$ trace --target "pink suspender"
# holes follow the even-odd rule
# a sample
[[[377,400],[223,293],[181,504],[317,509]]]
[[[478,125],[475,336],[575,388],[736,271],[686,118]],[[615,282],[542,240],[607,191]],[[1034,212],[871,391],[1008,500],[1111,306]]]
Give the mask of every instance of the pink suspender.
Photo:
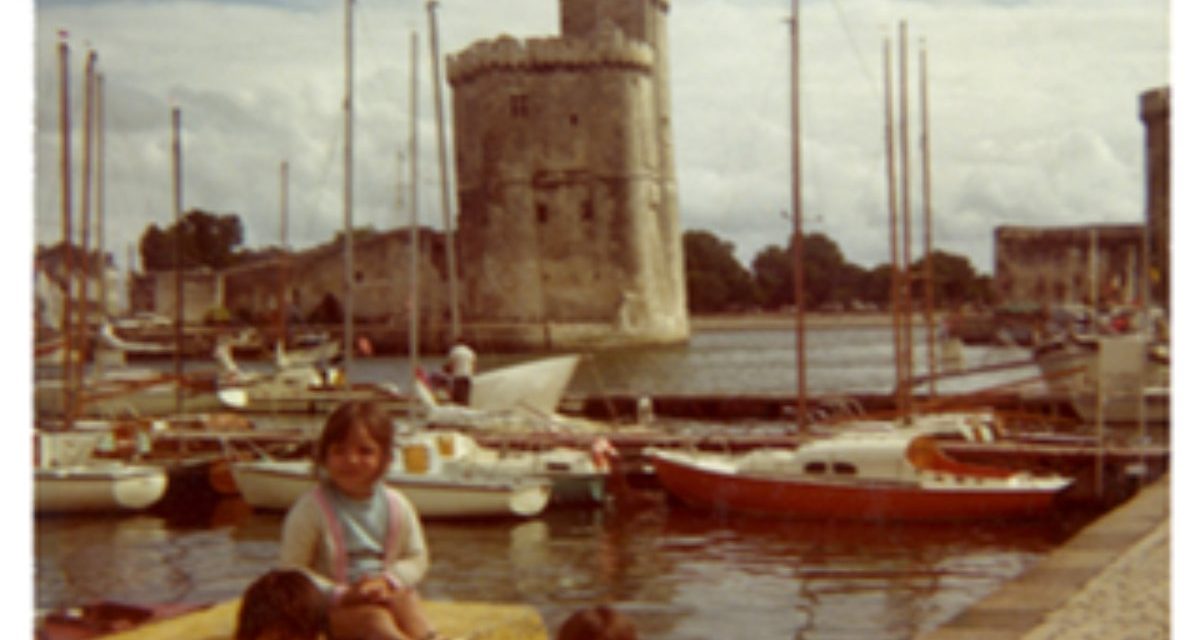
[[[388,528],[384,550],[384,555],[385,561],[389,558],[394,557],[398,554],[400,546],[400,533],[402,529],[401,522],[402,518],[400,498],[394,493],[385,489],[385,495],[387,499],[389,519],[388,520]]]
[[[329,532],[332,537],[334,548],[331,560],[334,580],[341,585],[347,581],[348,555],[346,549],[343,530],[325,490],[318,484],[314,489],[314,496],[324,518]],[[384,553],[385,562],[398,552],[400,542],[401,520],[402,516],[400,500],[395,494],[385,489],[385,494],[388,507],[388,522]]]
[[[343,530],[334,512],[328,496],[322,486],[318,484],[314,490],[315,499],[326,521],[326,527],[332,537],[334,546],[333,557],[331,558],[334,581],[342,585],[346,582],[348,557],[346,550]]]

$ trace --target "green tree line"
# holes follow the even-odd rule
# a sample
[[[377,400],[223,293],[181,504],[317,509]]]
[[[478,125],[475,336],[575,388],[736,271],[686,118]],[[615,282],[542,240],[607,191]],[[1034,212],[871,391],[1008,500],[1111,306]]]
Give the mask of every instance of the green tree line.
[[[771,244],[755,254],[748,269],[737,260],[733,243],[704,230],[688,230],[683,237],[689,312],[697,313],[731,312],[756,309],[777,310],[794,306],[794,271],[791,239],[786,247]],[[816,233],[804,235],[804,305],[807,310],[885,309],[890,304],[893,268],[888,264],[880,264],[868,270],[845,260],[840,247],[825,234]],[[976,273],[969,260],[963,256],[935,250],[932,254],[934,297],[937,308],[952,308],[967,304],[988,304],[991,300],[990,277]],[[923,305],[925,256],[910,266],[912,293],[915,305]]]
[[[688,230],[683,237],[689,312],[706,313],[759,309],[776,310],[794,305],[794,277],[791,240],[786,247],[770,245],[757,252],[748,268],[737,260],[733,243],[705,230]],[[196,209],[187,212],[178,223],[162,229],[153,224],[144,231],[139,244],[143,268],[149,271],[185,268],[207,267],[217,270],[272,255],[278,248],[254,250],[243,249],[243,224],[237,214],[216,214]],[[892,269],[887,263],[868,269],[846,261],[838,244],[822,233],[804,235],[805,307],[812,310],[825,309],[886,308],[890,300]],[[990,303],[990,278],[976,273],[967,257],[934,250],[933,255],[934,297],[939,308],[955,307],[966,303]],[[924,257],[911,266],[914,301],[923,301]],[[355,229],[355,236],[361,239],[375,233],[373,229]],[[331,241],[336,245],[343,241],[340,233]]]

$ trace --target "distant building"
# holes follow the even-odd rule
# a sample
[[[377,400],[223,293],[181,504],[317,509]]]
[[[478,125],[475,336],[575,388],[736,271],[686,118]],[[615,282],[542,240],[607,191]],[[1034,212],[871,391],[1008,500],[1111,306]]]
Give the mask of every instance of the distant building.
[[[560,0],[561,37],[518,40],[508,36],[479,42],[448,58],[447,77],[452,87],[459,212],[457,245],[461,250],[462,311],[467,325],[491,323],[508,327],[507,340],[534,348],[619,344],[684,342],[689,334],[670,114],[667,22],[668,0]]]
[[[344,316],[346,297],[344,249],[340,241],[285,256],[225,270],[225,305],[234,317],[251,322],[266,330],[279,323],[281,313],[286,314],[290,325],[309,323],[337,324]],[[357,237],[353,246],[354,264],[352,277],[354,324],[375,335],[390,329],[389,334],[406,333],[414,304],[410,299],[411,232],[406,228]],[[419,234],[420,252],[417,310],[420,325],[426,333],[442,330],[448,307],[445,285],[444,236],[423,228]]]
[[[1148,244],[1150,267],[1150,284],[1152,299],[1168,310],[1170,306],[1171,280],[1171,211],[1170,202],[1171,144],[1171,109],[1170,88],[1164,87],[1144,92],[1140,97],[1140,116],[1145,126],[1146,154],[1146,221],[1149,231]]]
[[[1141,303],[1146,297],[1144,290],[1148,285],[1152,303],[1169,308],[1170,292],[1170,165],[1170,89],[1163,87],[1144,92],[1139,97],[1139,115],[1145,126],[1146,208],[1144,225],[1100,225],[1049,228],[1031,227],[998,227],[995,231],[995,253],[994,288],[1000,305],[1123,304]]]
[[[181,271],[177,280],[175,270],[153,271],[142,274],[132,275],[130,279],[130,309],[135,312],[147,312],[174,319],[176,315],[176,291],[182,291],[182,317],[184,325],[199,325],[203,323],[207,315],[215,309],[221,307],[224,297],[222,273],[206,268]]]
[[[1001,305],[1036,305],[1050,307],[1067,304],[1130,304],[1140,299],[1144,227],[1140,225],[1093,225],[1089,226],[1049,228],[1002,226],[995,230],[995,258],[994,285],[997,302]]]

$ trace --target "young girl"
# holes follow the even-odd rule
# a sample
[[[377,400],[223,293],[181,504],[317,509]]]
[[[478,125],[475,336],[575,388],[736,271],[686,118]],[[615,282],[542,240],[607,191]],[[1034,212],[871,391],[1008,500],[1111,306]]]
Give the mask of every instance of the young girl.
[[[381,481],[392,459],[393,429],[390,417],[375,403],[353,401],[342,404],[328,418],[316,445],[314,464],[319,484],[295,503],[284,520],[281,548],[282,566],[305,570],[329,598],[328,623],[333,638],[369,638],[373,640],[432,640],[442,638],[431,627],[423,613],[414,587],[428,568],[429,558],[421,526],[412,504],[399,492],[386,488]]]

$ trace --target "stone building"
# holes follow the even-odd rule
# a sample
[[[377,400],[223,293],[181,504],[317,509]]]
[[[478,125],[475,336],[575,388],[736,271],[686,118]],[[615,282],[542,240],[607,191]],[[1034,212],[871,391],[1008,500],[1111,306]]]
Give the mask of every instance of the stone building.
[[[1140,97],[1140,116],[1145,126],[1146,154],[1147,207],[1146,220],[1149,231],[1148,244],[1152,300],[1168,310],[1170,306],[1171,276],[1171,236],[1170,177],[1171,165],[1170,88],[1164,87],[1144,92]]]
[[[448,58],[447,75],[452,88],[459,214],[457,246],[461,252],[462,312],[467,330],[485,330],[488,323],[508,328],[506,340],[530,348],[569,348],[594,345],[684,342],[689,334],[671,130],[667,49],[667,0],[560,0],[560,37],[518,40],[508,36],[478,42]]]
[[[175,271],[154,271],[132,277],[129,290],[131,310],[137,312],[149,312],[169,318],[176,317],[176,290],[182,291],[182,318],[185,325],[201,325],[212,311],[222,306],[224,298],[224,281],[221,272],[202,268],[185,271],[179,274],[178,285]]]
[[[345,304],[345,266],[343,248],[338,240],[314,248],[260,260],[219,271],[200,269],[183,273],[185,325],[202,325],[216,309],[225,309],[235,322],[252,324],[265,334],[270,344],[274,342],[282,311],[293,329],[300,325],[340,332]],[[404,228],[385,232],[360,234],[354,244],[353,303],[356,331],[371,338],[383,352],[407,346],[410,309],[411,232]],[[448,341],[444,235],[427,229],[419,230],[418,297],[419,326],[429,347],[442,348]],[[132,279],[130,289],[132,310],[153,312],[173,319],[175,312],[175,274],[171,271],[142,273]]]
[[[344,248],[339,240],[304,251],[227,270],[223,273],[226,306],[234,317],[248,320],[268,331],[279,320],[281,307],[289,317],[289,323],[337,325],[344,316],[346,283]],[[411,232],[407,228],[362,235],[355,239],[352,270],[353,308],[356,328],[387,349],[397,347],[399,341],[406,341],[412,305],[410,301]],[[419,233],[418,300],[419,325],[426,334],[441,334],[447,311],[444,241],[441,234],[422,228]]]
[[[1062,304],[1118,304],[1140,303],[1145,297],[1143,290],[1148,284],[1152,303],[1169,309],[1170,291],[1170,165],[1170,89],[1163,87],[1146,91],[1139,96],[1140,117],[1145,127],[1145,163],[1146,207],[1144,225],[1102,225],[1050,228],[1028,227],[998,227],[995,231],[995,293],[1000,304],[1032,304],[1052,306]]]
[[[1144,227],[1140,225],[1095,225],[1089,226],[1052,228],[1001,226],[994,230],[995,257],[994,286],[998,302],[1004,305],[1036,305],[1049,307],[1074,304],[1092,305],[1097,299],[1103,304],[1127,304],[1140,300]]]

